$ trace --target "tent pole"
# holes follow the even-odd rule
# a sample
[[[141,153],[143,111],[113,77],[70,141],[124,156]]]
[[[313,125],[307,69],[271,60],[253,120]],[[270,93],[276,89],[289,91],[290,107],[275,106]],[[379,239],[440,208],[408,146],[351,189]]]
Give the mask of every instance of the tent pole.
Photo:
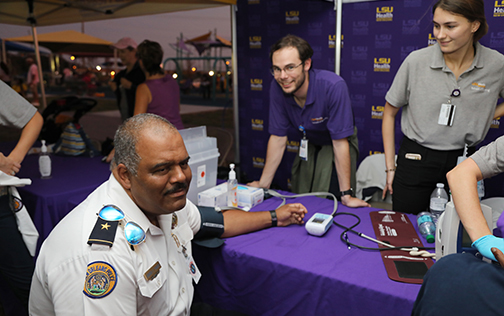
[[[334,9],[336,12],[336,18],[335,25],[336,23],[335,44],[335,73],[339,75],[340,75],[341,51],[341,33],[342,11],[342,0],[335,0],[335,4]]]
[[[233,113],[234,119],[235,141],[235,157],[234,162],[237,168],[237,178],[240,183],[241,179],[240,153],[239,138],[239,116],[238,109],[239,111],[238,100],[238,76],[237,53],[237,32],[236,17],[237,5],[231,5],[231,18],[232,28],[231,26],[232,34],[232,61],[233,95]]]
[[[6,47],[5,40],[2,40],[2,61],[6,63],[7,65],[6,51]]]
[[[39,80],[41,92],[42,106],[42,110],[46,108],[47,104],[44,86],[44,80],[42,70],[40,54],[36,28],[34,24],[32,24],[32,29],[33,39],[35,46],[35,51],[37,66],[38,66]]]

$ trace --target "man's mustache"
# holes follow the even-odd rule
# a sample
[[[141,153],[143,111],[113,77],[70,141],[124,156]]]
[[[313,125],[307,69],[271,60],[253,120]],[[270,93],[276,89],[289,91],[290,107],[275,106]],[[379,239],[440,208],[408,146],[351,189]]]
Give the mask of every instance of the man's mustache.
[[[182,182],[177,182],[179,183],[175,183],[175,185],[170,189],[166,191],[165,191],[164,195],[168,195],[176,192],[183,189],[187,189],[188,185],[186,183]]]

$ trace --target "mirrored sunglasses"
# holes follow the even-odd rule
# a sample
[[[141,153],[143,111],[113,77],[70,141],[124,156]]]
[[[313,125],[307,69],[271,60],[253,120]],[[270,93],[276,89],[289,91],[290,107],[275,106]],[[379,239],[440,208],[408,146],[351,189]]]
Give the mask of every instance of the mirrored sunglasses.
[[[144,230],[136,223],[132,221],[127,221],[124,227],[124,233],[125,237],[129,244],[134,246],[139,244],[145,241],[146,235]],[[98,216],[102,219],[108,221],[125,221],[125,215],[123,211],[116,206],[112,205],[106,205],[99,211]]]

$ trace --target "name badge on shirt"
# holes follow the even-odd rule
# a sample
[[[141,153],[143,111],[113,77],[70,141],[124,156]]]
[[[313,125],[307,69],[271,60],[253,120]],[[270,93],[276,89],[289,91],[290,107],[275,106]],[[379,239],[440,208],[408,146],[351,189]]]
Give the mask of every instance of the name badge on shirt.
[[[440,114],[438,120],[438,124],[446,126],[452,126],[455,113],[456,105],[450,104],[442,104],[441,107]]]
[[[299,157],[303,160],[307,161],[308,159],[308,141],[306,138],[302,138],[304,139],[301,139],[299,151]]]

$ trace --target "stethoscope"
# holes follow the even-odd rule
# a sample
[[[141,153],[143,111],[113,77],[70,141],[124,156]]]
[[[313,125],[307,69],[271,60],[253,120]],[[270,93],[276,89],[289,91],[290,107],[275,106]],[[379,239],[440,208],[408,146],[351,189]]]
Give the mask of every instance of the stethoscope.
[[[334,213],[334,218],[339,215],[349,215],[354,217],[357,219],[357,223],[349,227],[343,225],[333,220],[333,223],[340,228],[344,229],[340,236],[341,241],[347,244],[348,247],[353,246],[360,249],[373,250],[383,251],[390,250],[399,250],[407,252],[410,256],[415,257],[422,257],[420,258],[414,258],[416,259],[425,260],[423,258],[430,258],[435,259],[435,253],[431,253],[426,250],[436,249],[432,247],[405,247],[407,246],[400,247],[394,246],[390,244],[376,239],[366,235],[353,229],[355,227],[361,223],[360,219],[356,214],[344,212]],[[379,244],[388,248],[375,248],[362,246],[352,243],[348,239],[348,232],[351,232],[359,236],[368,240]],[[388,258],[393,259],[399,259],[399,257],[406,259],[415,259],[404,256],[388,256]]]

